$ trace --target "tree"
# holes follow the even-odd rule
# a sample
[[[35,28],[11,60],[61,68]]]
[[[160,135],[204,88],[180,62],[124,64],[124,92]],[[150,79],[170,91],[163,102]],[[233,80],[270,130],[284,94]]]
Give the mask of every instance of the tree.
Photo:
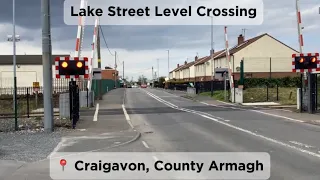
[[[162,87],[164,87],[165,77],[160,77],[159,80],[158,87],[164,88]]]
[[[141,75],[140,77],[139,75],[138,82],[139,85],[143,84],[147,84],[147,78],[143,75]]]

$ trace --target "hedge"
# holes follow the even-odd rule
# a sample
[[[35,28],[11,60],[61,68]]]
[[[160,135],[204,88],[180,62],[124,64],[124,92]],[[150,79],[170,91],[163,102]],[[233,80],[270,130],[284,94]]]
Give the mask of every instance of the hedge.
[[[276,86],[277,85],[280,87],[299,87],[301,83],[301,78],[299,77],[284,77],[282,78],[249,78],[245,79],[244,83],[244,87],[248,88],[257,87],[264,87],[268,85],[270,87]]]
[[[268,86],[269,87],[274,87],[278,85],[280,87],[300,87],[301,81],[300,77],[285,77],[281,78],[245,78],[244,85],[245,88],[249,88],[264,87]],[[188,82],[182,81],[172,81],[174,82],[169,82],[170,85],[187,84],[188,84]],[[239,84],[237,83],[239,82],[235,81],[235,85]],[[319,77],[318,82],[320,85],[320,79]]]

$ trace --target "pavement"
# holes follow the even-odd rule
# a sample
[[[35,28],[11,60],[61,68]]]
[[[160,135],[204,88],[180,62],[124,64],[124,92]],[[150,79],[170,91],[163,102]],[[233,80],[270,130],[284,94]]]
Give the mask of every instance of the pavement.
[[[268,152],[271,157],[271,180],[320,180],[320,142],[319,138],[320,132],[320,126],[307,123],[296,113],[285,111],[255,109],[248,107],[243,107],[212,100],[208,101],[202,100],[196,101],[182,97],[184,92],[172,93],[157,89],[150,89],[131,88],[114,90],[106,94],[96,107],[100,107],[97,114],[94,108],[81,113],[82,120],[78,126],[79,130],[64,136],[54,152],[72,152],[76,153],[91,152]],[[4,180],[47,180],[49,176],[48,159],[30,164],[19,165],[11,176]]]
[[[76,154],[87,152],[97,152],[120,151],[122,147],[135,141],[140,137],[140,133],[132,128],[127,121],[122,108],[125,97],[125,89],[117,89],[111,91],[105,95],[104,95],[102,100],[98,101],[95,107],[87,110],[82,110],[80,114],[81,119],[78,123],[75,131],[64,134],[61,140],[52,152],[46,158],[33,162],[25,162],[5,160],[0,160],[0,180],[51,180],[49,173],[49,160],[50,156],[54,157],[57,152],[70,152]],[[123,149],[124,152],[127,149]]]

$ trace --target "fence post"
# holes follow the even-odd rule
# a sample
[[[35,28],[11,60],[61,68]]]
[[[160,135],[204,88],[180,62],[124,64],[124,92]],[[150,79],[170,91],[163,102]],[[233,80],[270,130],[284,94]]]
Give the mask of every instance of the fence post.
[[[277,101],[279,101],[279,85],[277,83]]]
[[[27,98],[26,96],[27,100],[27,117],[30,118],[30,112],[29,99],[29,89],[27,86]]]
[[[87,87],[86,89],[86,99],[87,107],[89,107],[89,91]]]
[[[267,103],[269,100],[269,83],[267,83]]]
[[[237,102],[236,101],[236,97],[235,93],[236,95],[235,90],[236,90],[235,85],[233,87],[234,91],[233,89],[234,102],[233,103]],[[234,73],[232,76],[233,80],[234,80]],[[230,80],[229,79],[229,81],[230,81]]]
[[[304,112],[303,111],[303,96],[302,98],[303,92],[303,75],[301,72],[300,79],[300,113]]]
[[[272,58],[270,56],[270,67],[269,76],[270,80],[272,76],[272,68],[271,70],[272,62]]]

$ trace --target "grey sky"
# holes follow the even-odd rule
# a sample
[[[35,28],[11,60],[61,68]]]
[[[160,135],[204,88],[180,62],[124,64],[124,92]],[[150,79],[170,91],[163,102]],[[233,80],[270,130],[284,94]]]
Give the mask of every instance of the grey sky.
[[[121,49],[127,52],[126,57],[119,52],[119,57],[126,58],[131,57],[130,53],[137,53],[140,51],[148,51],[150,58],[153,52],[163,52],[160,55],[155,54],[152,62],[158,57],[166,56],[165,49],[170,49],[178,51],[181,53],[176,55],[177,59],[172,58],[173,63],[180,62],[182,58],[189,57],[193,57],[197,51],[202,55],[208,55],[210,46],[210,26],[102,26],[103,31],[109,47],[112,51]],[[228,26],[228,32],[230,43],[234,45],[237,37],[243,31],[240,29],[247,28],[246,37],[250,38],[263,33],[268,33],[292,47],[298,49],[295,9],[295,4],[294,0],[264,0],[265,9],[264,18],[264,23],[259,26]],[[41,16],[41,5],[39,0],[16,0],[16,12],[17,34],[21,35],[24,41],[28,41],[36,47],[41,49]],[[51,0],[51,20],[53,48],[59,48],[69,52],[74,51],[77,26],[68,26],[64,24],[63,17],[63,0]],[[318,51],[320,46],[319,35],[320,26],[319,23],[320,17],[318,10],[320,4],[319,0],[302,0],[301,5],[302,16],[304,28],[305,46],[306,51]],[[0,7],[0,43],[4,43],[6,35],[12,32],[12,0],[3,0]],[[224,41],[223,26],[214,26],[214,38],[216,50],[224,48]],[[93,30],[93,26],[85,26],[84,50],[91,51],[90,45],[92,41]],[[145,60],[135,62],[142,69],[152,66]],[[106,47],[102,38],[101,45],[104,48]],[[106,49],[103,53],[109,54]],[[111,57],[106,58],[111,59]]]

